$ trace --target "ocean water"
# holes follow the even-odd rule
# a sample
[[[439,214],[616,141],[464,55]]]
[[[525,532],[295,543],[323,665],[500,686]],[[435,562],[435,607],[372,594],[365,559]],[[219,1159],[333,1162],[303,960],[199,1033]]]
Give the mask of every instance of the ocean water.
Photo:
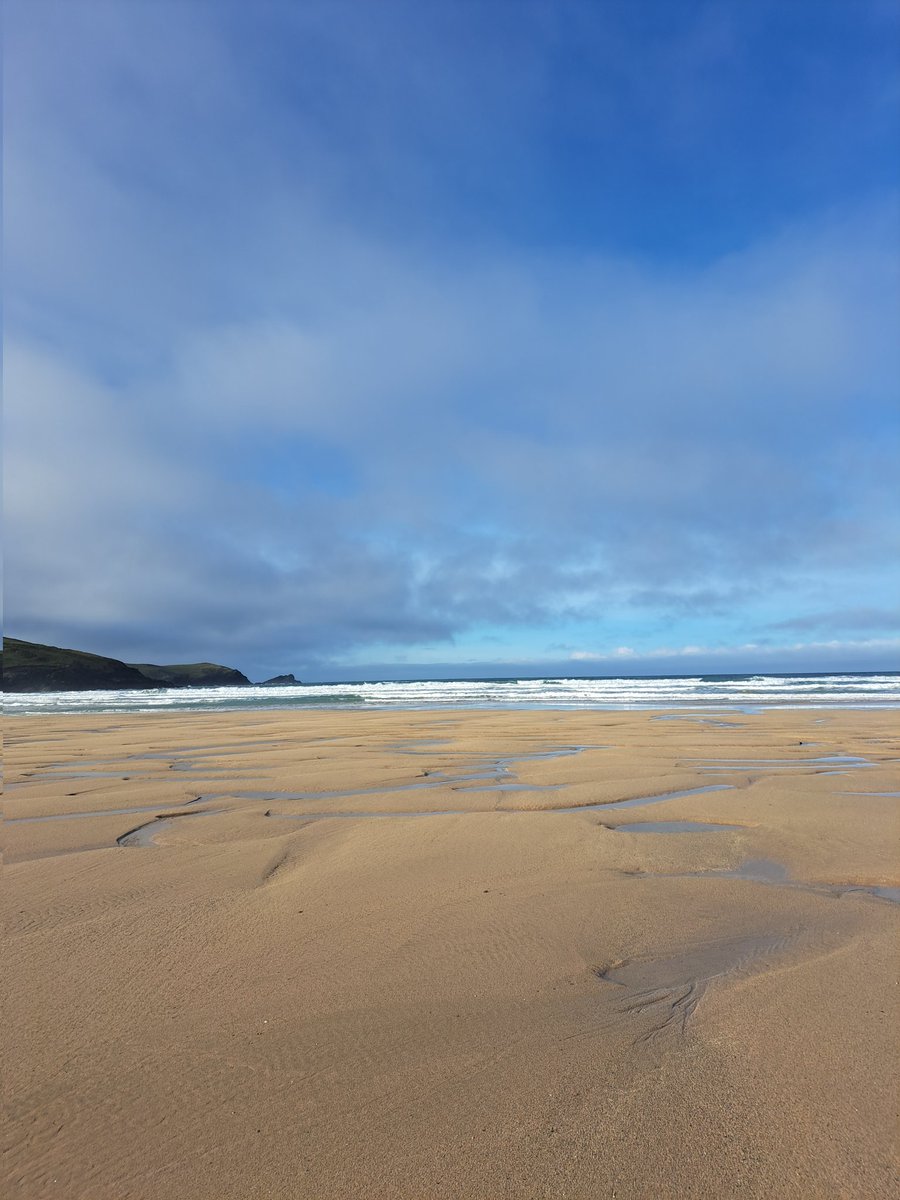
[[[754,711],[765,708],[900,707],[900,672],[850,674],[775,674],[633,677],[511,678],[306,684],[293,687],[245,687],[5,694],[2,701],[7,714],[158,712],[172,710],[207,711],[312,708],[341,709],[425,709],[490,708],[626,710],[655,709],[698,710]]]

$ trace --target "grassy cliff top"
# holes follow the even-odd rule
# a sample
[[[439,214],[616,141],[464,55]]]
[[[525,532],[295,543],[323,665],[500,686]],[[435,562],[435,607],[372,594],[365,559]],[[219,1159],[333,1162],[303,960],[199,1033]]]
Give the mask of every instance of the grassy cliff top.
[[[111,658],[82,651],[28,642],[6,636],[3,640],[2,674],[4,691],[98,690],[136,688],[241,685],[249,682],[243,674],[235,669],[211,663],[178,664],[158,666],[151,664],[130,664]]]

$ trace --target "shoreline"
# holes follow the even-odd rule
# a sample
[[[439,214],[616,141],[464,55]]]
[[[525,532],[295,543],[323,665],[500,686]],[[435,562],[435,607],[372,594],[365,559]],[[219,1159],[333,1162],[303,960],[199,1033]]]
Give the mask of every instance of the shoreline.
[[[771,709],[900,708],[900,671],[852,673],[649,676],[578,676],[349,682],[268,686],[214,687],[127,691],[9,693],[4,697],[7,715],[107,712],[216,711],[390,711],[407,712],[506,711],[586,712],[719,710],[749,713]]]
[[[12,1020],[9,1181],[20,1195],[267,1197],[495,1197],[598,1196],[890,1197],[896,1188],[896,944],[900,914],[890,890],[900,886],[900,719],[889,709],[766,710],[720,722],[677,710],[312,710],[22,716],[6,726],[9,1009]]]

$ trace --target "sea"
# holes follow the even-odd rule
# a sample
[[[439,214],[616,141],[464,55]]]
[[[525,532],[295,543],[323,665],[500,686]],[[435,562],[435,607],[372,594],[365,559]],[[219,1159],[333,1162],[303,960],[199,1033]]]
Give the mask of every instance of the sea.
[[[2,700],[7,715],[204,711],[289,709],[384,710],[480,709],[638,710],[645,709],[758,711],[769,708],[900,708],[900,672],[872,673],[719,675],[452,679],[311,683],[285,687],[259,686],[113,691],[6,693]]]

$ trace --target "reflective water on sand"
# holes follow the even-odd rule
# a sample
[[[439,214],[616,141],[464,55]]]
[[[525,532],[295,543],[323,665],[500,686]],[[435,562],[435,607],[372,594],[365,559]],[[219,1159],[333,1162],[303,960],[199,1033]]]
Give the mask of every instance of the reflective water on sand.
[[[778,772],[784,770],[816,770],[823,767],[841,767],[846,770],[872,768],[878,764],[862,756],[838,754],[805,759],[791,758],[751,759],[690,759],[685,762],[692,767],[708,773],[730,773],[752,771]]]
[[[554,809],[555,812],[570,813],[581,813],[594,811],[603,812],[613,812],[682,798],[700,794],[733,789],[735,785],[729,784],[716,784],[681,790],[648,795],[617,801],[606,802]]]

